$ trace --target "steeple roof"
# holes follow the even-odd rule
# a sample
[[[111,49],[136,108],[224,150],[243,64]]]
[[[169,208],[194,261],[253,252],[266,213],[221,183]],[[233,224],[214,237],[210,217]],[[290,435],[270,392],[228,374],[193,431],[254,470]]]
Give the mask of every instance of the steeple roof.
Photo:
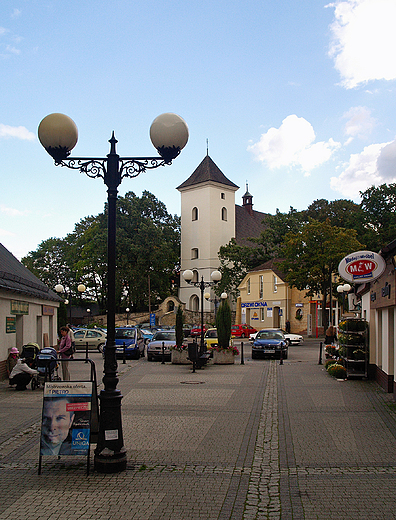
[[[180,190],[196,185],[209,183],[212,182],[224,185],[235,189],[236,190],[240,188],[227,178],[217,166],[214,162],[207,154],[204,159],[188,179],[176,188]]]

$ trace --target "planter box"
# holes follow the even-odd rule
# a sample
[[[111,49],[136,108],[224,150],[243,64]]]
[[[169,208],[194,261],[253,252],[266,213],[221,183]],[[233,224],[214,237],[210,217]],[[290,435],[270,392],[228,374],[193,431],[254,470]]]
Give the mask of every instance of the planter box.
[[[190,364],[191,362],[188,358],[188,350],[179,351],[177,350],[171,350],[171,360],[172,364]]]
[[[218,351],[214,350],[213,353],[213,363],[216,364],[234,364],[234,360],[235,356],[234,356],[232,351],[230,350],[226,350]]]

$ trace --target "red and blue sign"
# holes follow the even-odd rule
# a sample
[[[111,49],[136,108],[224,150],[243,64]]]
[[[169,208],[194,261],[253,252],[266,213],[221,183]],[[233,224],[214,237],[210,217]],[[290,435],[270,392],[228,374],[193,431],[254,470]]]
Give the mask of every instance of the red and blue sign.
[[[338,267],[339,275],[345,280],[349,282],[360,283],[364,283],[368,281],[373,281],[382,275],[386,266],[385,260],[379,254],[369,251],[357,251],[343,258]]]

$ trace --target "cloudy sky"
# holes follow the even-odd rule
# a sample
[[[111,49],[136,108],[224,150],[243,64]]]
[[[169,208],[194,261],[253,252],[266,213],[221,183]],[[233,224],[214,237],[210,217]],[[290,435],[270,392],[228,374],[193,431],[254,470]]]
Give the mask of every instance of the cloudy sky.
[[[119,193],[150,191],[166,204],[169,212],[180,215],[180,195],[176,189],[194,170],[206,154],[207,139],[211,157],[227,177],[241,187],[235,196],[239,205],[247,183],[256,209],[265,212],[288,211],[290,206],[300,210],[319,198],[360,200],[359,192],[374,184],[396,182],[396,61],[395,0],[348,0],[329,3],[316,0],[246,0],[242,1],[116,0],[109,2],[86,0],[21,0],[17,2],[4,0],[0,4],[0,67],[1,79],[0,142],[0,242],[19,258],[36,248],[43,239],[66,236],[81,218],[102,212],[107,195],[103,182],[55,165],[37,140],[37,127],[43,117],[52,112],[64,112],[77,123],[80,138],[75,150],[75,156],[104,157],[109,151],[108,139],[114,129],[121,156],[151,156],[155,154],[148,136],[151,121],[162,112],[177,112],[189,123],[190,141],[174,164],[122,182]]]

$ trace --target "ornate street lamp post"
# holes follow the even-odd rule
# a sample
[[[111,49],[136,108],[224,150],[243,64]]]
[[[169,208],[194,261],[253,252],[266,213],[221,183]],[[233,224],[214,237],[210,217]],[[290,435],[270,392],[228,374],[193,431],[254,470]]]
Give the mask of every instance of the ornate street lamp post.
[[[211,273],[211,277],[212,281],[208,282],[205,282],[203,276],[201,277],[201,281],[193,282],[192,280],[194,276],[192,270],[185,270],[182,275],[185,281],[189,284],[199,288],[201,293],[201,331],[200,346],[199,355],[201,356],[205,353],[204,334],[204,291],[206,287],[210,287],[216,285],[220,281],[222,276],[220,272],[216,270]]]
[[[93,178],[101,177],[108,189],[108,269],[107,292],[107,339],[104,362],[104,375],[103,380],[104,388],[100,393],[100,416],[98,442],[95,452],[94,464],[97,471],[104,473],[113,473],[125,470],[127,461],[123,438],[121,414],[121,393],[117,388],[118,383],[115,344],[115,315],[116,303],[115,299],[116,277],[116,207],[118,188],[124,177],[135,177],[147,170],[170,164],[181,152],[188,140],[188,127],[184,120],[175,114],[167,113],[157,117],[150,126],[150,139],[161,157],[120,157],[115,150],[117,141],[113,132],[110,142],[110,153],[104,158],[67,158],[77,142],[78,136],[77,127],[72,119],[62,114],[51,114],[42,120],[38,129],[39,140],[49,154],[53,157],[55,164],[78,170]]]
[[[71,325],[72,317],[72,293],[70,288],[69,293],[69,298],[65,299],[65,301],[64,302],[66,306],[69,305],[69,322]],[[64,293],[67,298],[68,294],[65,290],[63,285],[59,284],[57,284],[54,289],[58,293]],[[79,284],[77,288],[78,292],[82,294],[86,290],[86,286],[83,284]]]
[[[220,301],[216,296],[214,298],[210,298],[210,293],[205,293],[204,296],[205,300],[210,302],[213,303],[214,303],[215,315],[215,320],[216,322],[217,311],[219,303],[223,300],[227,299],[228,297],[227,293],[223,292],[220,297]]]
[[[342,293],[342,306],[343,314],[345,311],[345,295],[347,292],[348,294],[351,289],[351,285],[347,283],[342,285],[337,286],[337,291],[338,293]]]

